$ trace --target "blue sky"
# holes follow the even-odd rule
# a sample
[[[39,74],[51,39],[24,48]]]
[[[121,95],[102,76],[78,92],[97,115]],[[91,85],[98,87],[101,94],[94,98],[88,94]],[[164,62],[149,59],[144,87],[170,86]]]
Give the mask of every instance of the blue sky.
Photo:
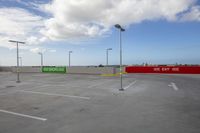
[[[90,0],[55,0],[51,1],[47,0],[34,0],[30,1],[16,0],[0,0],[0,18],[1,22],[0,27],[0,65],[16,65],[16,52],[15,45],[7,42],[10,39],[16,39],[22,41],[26,41],[26,45],[20,45],[20,55],[23,59],[23,65],[40,65],[40,56],[36,53],[43,52],[45,65],[68,65],[68,51],[73,51],[71,65],[97,65],[106,63],[106,48],[112,48],[113,50],[109,52],[109,64],[119,64],[119,51],[118,32],[113,25],[117,23],[121,24],[127,31],[122,33],[123,45],[123,63],[128,65],[135,64],[141,64],[145,62],[152,64],[173,64],[177,63],[186,64],[200,64],[200,8],[199,1],[195,0],[182,0],[175,2],[171,1],[157,0],[143,0],[139,2],[135,0],[117,1],[122,3],[120,7],[115,4],[116,0],[98,0],[92,3]]]

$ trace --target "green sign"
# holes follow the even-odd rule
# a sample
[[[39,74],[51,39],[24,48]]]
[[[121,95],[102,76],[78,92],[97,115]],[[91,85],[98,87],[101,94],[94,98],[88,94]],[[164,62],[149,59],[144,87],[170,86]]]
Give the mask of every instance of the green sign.
[[[61,67],[49,66],[46,66],[42,67],[42,72],[47,73],[66,73],[66,67]]]

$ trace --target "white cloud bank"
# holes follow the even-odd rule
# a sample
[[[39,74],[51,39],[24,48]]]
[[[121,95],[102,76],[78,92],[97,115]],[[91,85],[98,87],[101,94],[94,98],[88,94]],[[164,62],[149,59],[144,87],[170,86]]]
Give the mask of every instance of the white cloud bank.
[[[44,20],[42,17],[38,16],[32,14],[26,10],[19,8],[0,8],[0,46],[6,47],[9,48],[13,48],[16,46],[8,42],[8,40],[13,39],[15,40],[26,41],[28,45],[29,44],[34,45],[32,44],[37,44],[44,41],[46,37],[42,37],[40,33],[39,32],[44,25]]]
[[[42,53],[47,51],[46,50],[46,49],[41,48],[37,47],[35,48],[30,49],[30,52],[37,54],[37,53],[42,52]]]
[[[42,53],[47,52],[53,53],[58,52],[54,49],[48,49],[40,47],[34,47],[36,48],[31,48],[30,51],[31,52],[36,54],[40,52]]]
[[[198,21],[199,23],[200,19],[200,6],[195,6],[191,8],[190,11],[184,14],[183,15],[181,19],[181,21]]]
[[[196,2],[196,0],[97,0],[93,1],[89,0],[53,0],[53,2],[45,6],[46,11],[52,14],[52,18],[48,19],[45,24],[45,28],[42,33],[49,38],[54,40],[61,39],[66,39],[86,37],[93,37],[100,36],[107,33],[113,25],[118,23],[125,26],[128,26],[135,23],[139,23],[146,20],[153,20],[164,19],[168,21],[178,21],[181,19],[178,15],[192,8],[192,10],[187,14],[182,16],[185,21],[193,19],[194,21],[199,19],[199,16],[193,16],[199,13],[199,10],[193,9]]]
[[[46,18],[42,17],[34,14],[24,9],[18,8],[0,8],[0,46],[11,48],[14,47],[6,41],[10,39],[15,39],[28,42],[26,44],[38,44],[47,40],[69,40],[96,37],[100,36],[105,35],[109,32],[113,25],[118,23],[124,26],[128,26],[132,24],[139,23],[143,21],[153,21],[162,19],[168,21],[174,22],[189,21],[200,21],[200,6],[196,5],[197,0],[93,0],[95,1],[87,0],[53,0],[52,2],[44,5],[38,5],[38,9],[46,13],[52,17]]]

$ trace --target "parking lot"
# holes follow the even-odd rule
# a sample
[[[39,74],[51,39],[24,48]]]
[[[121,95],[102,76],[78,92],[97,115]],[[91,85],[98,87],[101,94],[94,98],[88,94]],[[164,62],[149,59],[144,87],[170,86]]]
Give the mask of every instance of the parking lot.
[[[120,86],[120,81],[119,77],[108,77],[96,75],[49,74],[33,73],[24,73],[20,75],[21,83],[16,83],[16,74],[12,73],[2,72],[0,75],[0,133],[123,133],[156,133],[160,132],[165,133],[200,133],[200,127],[200,75],[171,75],[149,74],[132,74],[124,75],[123,84],[125,91],[118,91]]]

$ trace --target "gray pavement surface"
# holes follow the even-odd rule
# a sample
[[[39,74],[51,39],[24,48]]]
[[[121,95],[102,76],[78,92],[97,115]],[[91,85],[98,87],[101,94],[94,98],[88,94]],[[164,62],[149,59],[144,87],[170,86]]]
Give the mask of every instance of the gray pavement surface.
[[[120,82],[119,77],[104,77],[92,75],[78,75],[56,74],[43,74],[25,73],[20,76],[22,83],[16,83],[16,75],[12,73],[0,73],[0,133],[200,133],[200,75],[188,75],[190,76],[178,75],[140,74],[134,74],[124,75],[123,87],[127,89],[124,92],[118,91]]]

